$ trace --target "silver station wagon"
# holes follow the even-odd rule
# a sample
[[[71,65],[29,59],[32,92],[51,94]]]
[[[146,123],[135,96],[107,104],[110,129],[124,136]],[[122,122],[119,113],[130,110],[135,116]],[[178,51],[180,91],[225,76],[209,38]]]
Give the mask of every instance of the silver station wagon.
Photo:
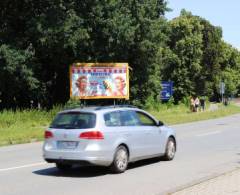
[[[105,106],[103,107],[88,107],[62,111],[55,118],[50,126],[45,132],[45,141],[43,147],[43,156],[46,161],[50,163],[56,163],[57,168],[64,170],[71,168],[74,164],[85,165],[93,165],[108,166],[116,173],[123,173],[127,168],[129,162],[133,162],[144,159],[156,157],[161,157],[166,160],[173,160],[176,150],[176,140],[175,131],[169,127],[165,126],[162,122],[157,120],[151,115],[145,111],[131,106]]]

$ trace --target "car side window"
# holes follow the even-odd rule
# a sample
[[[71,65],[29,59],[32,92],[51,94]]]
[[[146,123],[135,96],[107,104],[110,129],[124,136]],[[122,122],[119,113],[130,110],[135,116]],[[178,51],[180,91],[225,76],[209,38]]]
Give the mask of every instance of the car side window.
[[[121,118],[121,122],[122,126],[135,126],[140,125],[140,122],[135,112],[131,111],[122,111],[120,112]]]
[[[120,112],[118,111],[114,111],[116,112],[111,112],[104,115],[105,125],[108,126],[121,126],[121,119]]]
[[[156,126],[156,122],[150,117],[144,113],[140,112],[136,112],[137,115],[139,119],[141,127],[142,126]]]

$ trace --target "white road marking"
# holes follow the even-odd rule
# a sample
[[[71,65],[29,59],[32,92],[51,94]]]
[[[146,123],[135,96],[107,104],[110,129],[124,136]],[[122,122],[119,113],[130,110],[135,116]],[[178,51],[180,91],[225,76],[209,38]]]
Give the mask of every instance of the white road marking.
[[[40,163],[36,163],[24,165],[15,167],[12,167],[0,169],[0,172],[12,170],[18,169],[31,167],[43,165],[48,164],[45,162],[38,162]]]
[[[223,131],[213,131],[215,132],[210,132],[196,135],[197,137],[201,137],[211,135],[218,134],[222,132]]]

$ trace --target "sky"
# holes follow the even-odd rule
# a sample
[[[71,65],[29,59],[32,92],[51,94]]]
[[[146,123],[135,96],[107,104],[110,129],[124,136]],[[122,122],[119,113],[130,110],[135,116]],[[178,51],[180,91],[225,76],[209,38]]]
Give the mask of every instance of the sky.
[[[227,0],[229,1],[223,0],[167,0],[168,4],[168,7],[174,11],[166,13],[166,18],[171,19],[180,16],[180,12],[183,8],[188,11],[192,12],[193,15],[197,15],[208,20],[212,25],[222,27],[223,33],[223,40],[240,50],[240,0]]]

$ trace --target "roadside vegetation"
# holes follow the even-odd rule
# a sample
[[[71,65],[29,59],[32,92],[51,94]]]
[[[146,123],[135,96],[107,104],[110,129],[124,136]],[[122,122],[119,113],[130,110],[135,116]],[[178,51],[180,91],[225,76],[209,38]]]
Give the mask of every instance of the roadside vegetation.
[[[130,101],[119,100],[120,103],[126,103],[135,105],[145,109],[167,124],[174,124],[219,117],[240,112],[239,108],[232,105],[226,107],[220,106],[216,111],[210,111],[191,113],[188,106],[189,96],[204,97],[208,100],[217,101],[221,98],[219,88],[219,83],[224,82],[226,98],[232,96],[238,97],[240,93],[240,51],[223,40],[222,28],[214,25],[206,19],[195,15],[183,9],[178,17],[168,20],[165,16],[169,9],[167,0],[130,0],[126,1],[116,0],[109,1],[65,0],[58,1],[46,0],[23,0],[13,1],[1,1],[0,28],[0,145],[4,145],[28,142],[43,139],[43,131],[48,125],[55,114],[61,107],[52,107],[56,105],[76,104],[69,99],[69,65],[75,62],[128,62],[130,67],[129,75],[130,81]],[[157,103],[160,99],[159,94],[161,90],[161,81],[172,81],[174,93],[170,101],[164,104]],[[91,104],[96,103],[91,100]]]
[[[9,111],[5,110],[0,113],[0,146],[7,145],[32,142],[43,140],[44,131],[49,125],[49,124],[57,112],[62,109],[60,106],[49,111],[39,110],[25,110]],[[197,113],[190,112],[189,107],[183,104],[177,105],[163,104],[159,104],[155,109],[151,108],[147,109],[150,113],[160,120],[169,125],[196,121],[216,118],[238,113],[240,113],[240,107],[231,104],[227,106],[223,106],[222,104],[218,104],[218,109],[213,111],[209,111],[209,107],[203,112],[195,112]]]
[[[0,146],[3,145],[9,145],[14,144],[31,142],[41,140],[43,139],[43,133],[45,129],[53,118],[56,113],[60,110],[60,106],[55,108],[49,111],[42,111],[31,109],[33,110],[15,110],[17,111],[5,110],[1,112],[0,113]]]
[[[183,105],[179,105],[168,108],[164,106],[161,110],[162,111],[150,110],[150,113],[160,120],[164,122],[165,124],[170,125],[184,123],[197,121],[204,120],[212,119],[226,116],[238,113],[240,113],[240,107],[237,106],[232,104],[225,106],[221,104],[217,104],[218,109],[214,110],[209,110],[209,106],[205,111],[195,112],[191,112],[188,107],[187,107]]]
[[[174,99],[175,103],[181,102],[183,98],[191,95],[206,96],[213,101],[219,101],[219,81],[225,81],[225,96],[236,95],[240,93],[240,51],[224,41],[222,28],[214,25],[206,19],[182,9],[180,16],[168,21],[165,13],[170,11],[166,0],[130,0],[126,1],[116,0],[109,1],[65,0],[58,1],[46,0],[24,0],[12,1],[1,1],[0,28],[0,110],[5,109],[25,108],[41,106],[48,109],[57,104],[65,104],[69,99],[69,65],[75,62],[128,62],[130,67],[130,85],[131,103],[143,106],[151,99],[157,101],[161,86],[161,81],[174,81]]]

